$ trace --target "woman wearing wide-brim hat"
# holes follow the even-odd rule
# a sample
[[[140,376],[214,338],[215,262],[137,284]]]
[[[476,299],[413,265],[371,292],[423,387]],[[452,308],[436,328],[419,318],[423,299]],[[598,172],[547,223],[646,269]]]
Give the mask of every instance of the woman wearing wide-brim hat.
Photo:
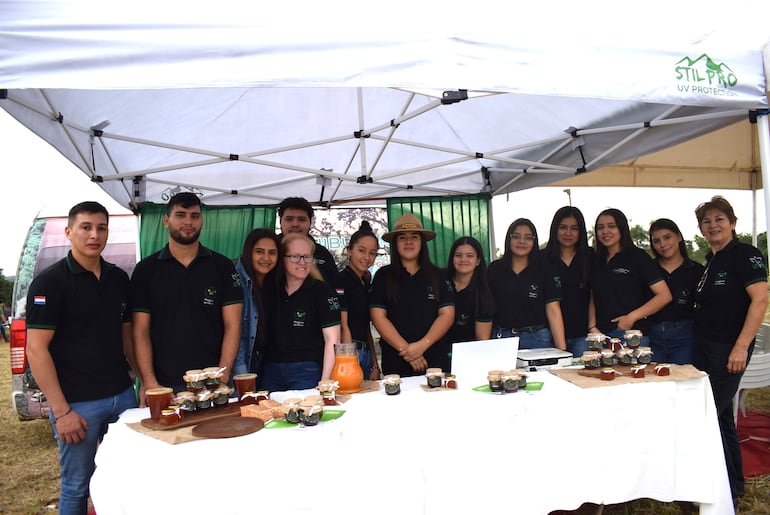
[[[437,367],[449,371],[449,344],[444,337],[454,322],[454,296],[452,287],[442,271],[431,262],[426,243],[436,237],[434,232],[423,228],[421,221],[414,214],[405,214],[398,219],[392,230],[381,237],[391,245],[391,263],[378,271],[374,278],[370,300],[370,313],[373,324],[381,336],[382,360],[382,370],[384,374],[399,374],[403,376],[421,375],[428,367]]]

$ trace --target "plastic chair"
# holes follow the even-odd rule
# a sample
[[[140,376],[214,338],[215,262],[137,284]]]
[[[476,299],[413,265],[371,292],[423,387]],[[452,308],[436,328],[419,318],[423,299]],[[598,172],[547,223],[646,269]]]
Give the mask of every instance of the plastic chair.
[[[759,388],[770,386],[770,325],[764,323],[757,335],[754,352],[744,373],[733,401],[734,409],[734,418],[737,424],[738,409],[740,405],[742,416],[746,416],[745,408],[744,390],[754,388]]]

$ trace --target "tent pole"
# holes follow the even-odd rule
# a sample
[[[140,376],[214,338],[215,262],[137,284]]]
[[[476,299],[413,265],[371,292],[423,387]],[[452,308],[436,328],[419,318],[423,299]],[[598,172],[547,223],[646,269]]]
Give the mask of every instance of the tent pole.
[[[765,217],[768,230],[770,230],[770,211],[768,210],[770,206],[770,125],[768,123],[768,116],[769,112],[766,110],[758,114],[757,121],[758,137],[761,169],[762,173],[763,187],[765,206]],[[767,240],[770,247],[770,239]],[[768,250],[770,252],[770,248]]]

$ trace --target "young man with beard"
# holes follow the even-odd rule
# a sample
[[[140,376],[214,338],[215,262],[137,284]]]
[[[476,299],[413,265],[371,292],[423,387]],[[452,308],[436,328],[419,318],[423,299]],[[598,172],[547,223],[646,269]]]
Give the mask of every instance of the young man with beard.
[[[163,222],[169,233],[169,243],[162,249],[139,262],[132,276],[131,289],[135,351],[142,387],[140,399],[144,400],[144,390],[161,386],[171,387],[176,391],[184,390],[184,375],[186,370],[215,366],[224,368],[223,383],[228,381],[239,346],[241,313],[243,298],[239,277],[230,259],[205,247],[198,241],[203,224],[200,198],[191,192],[176,194],[170,199]]]
[[[61,514],[86,514],[90,480],[95,468],[94,460],[98,445],[107,430],[108,424],[115,422],[122,411],[136,406],[135,394],[127,362],[133,363],[129,301],[129,281],[127,273],[100,257],[108,239],[108,212],[100,203],[89,201],[75,205],[70,211],[65,234],[72,246],[67,256],[40,273],[30,286],[27,299],[27,354],[32,372],[51,409],[50,419],[58,445],[61,474],[61,490],[58,509]]]

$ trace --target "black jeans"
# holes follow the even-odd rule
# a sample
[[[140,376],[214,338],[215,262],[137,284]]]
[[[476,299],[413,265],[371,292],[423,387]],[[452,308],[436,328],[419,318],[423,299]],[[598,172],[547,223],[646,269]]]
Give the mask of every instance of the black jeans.
[[[713,393],[719,425],[733,500],[744,495],[744,479],[740,446],[733,411],[733,400],[742,377],[743,373],[734,374],[727,372],[727,360],[732,348],[732,343],[698,340],[695,346],[694,363],[697,368],[708,373]],[[753,341],[748,350],[747,364],[750,359],[754,348]]]

